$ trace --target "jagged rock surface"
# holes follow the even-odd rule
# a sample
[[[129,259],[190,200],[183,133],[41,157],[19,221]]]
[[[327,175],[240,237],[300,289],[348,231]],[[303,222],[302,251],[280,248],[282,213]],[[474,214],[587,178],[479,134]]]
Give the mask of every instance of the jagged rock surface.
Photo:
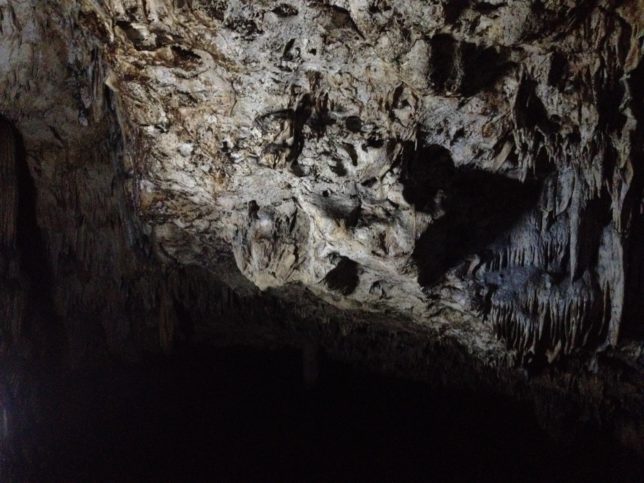
[[[180,328],[176,320],[194,318],[206,328],[213,319],[262,317],[238,300],[261,300],[300,311],[325,330],[326,317],[339,319],[337,341],[364,321],[434,340],[448,340],[461,346],[479,363],[493,367],[540,367],[580,353],[593,367],[595,352],[613,348],[640,374],[642,364],[642,247],[644,243],[642,182],[644,9],[641,1],[445,1],[330,0],[326,1],[158,0],[55,1],[0,0],[0,113],[16,125],[22,137],[2,125],[0,236],[3,252],[2,302],[4,355],[28,359],[58,336],[75,356],[94,351],[136,353],[142,346],[171,348]],[[12,154],[11,143],[24,142],[23,165]],[[25,311],[35,293],[42,299],[32,314]],[[28,195],[30,181],[38,197],[34,207]],[[28,173],[19,184],[17,170],[28,166]],[[16,243],[21,233],[32,242],[26,246]],[[281,333],[273,324],[256,330]],[[43,263],[28,263],[39,252]],[[310,293],[329,304],[317,305]]]
[[[546,357],[549,361],[583,347],[597,348],[616,344],[623,315],[628,230],[638,213],[633,146],[638,124],[631,103],[641,60],[641,19],[637,1],[617,7],[611,4],[435,2],[244,2],[113,2],[102,7],[86,2],[78,14],[92,22],[96,45],[75,62],[88,84],[80,89],[78,124],[91,124],[100,115],[103,85],[112,91],[125,145],[123,164],[128,192],[159,256],[168,262],[218,268],[217,261],[231,251],[241,272],[261,289],[299,283],[339,307],[380,311],[392,309],[421,323],[455,325],[458,319],[476,325],[476,333],[493,332],[522,358]]]

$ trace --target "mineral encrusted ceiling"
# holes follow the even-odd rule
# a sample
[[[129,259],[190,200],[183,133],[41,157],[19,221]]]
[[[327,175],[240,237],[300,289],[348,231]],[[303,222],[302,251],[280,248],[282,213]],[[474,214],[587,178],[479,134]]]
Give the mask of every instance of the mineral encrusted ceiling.
[[[494,333],[521,357],[554,359],[582,347],[616,345],[623,316],[626,260],[631,226],[639,213],[634,145],[640,133],[632,100],[641,80],[642,20],[638,2],[398,2],[336,1],[320,2],[168,2],[82,2],[78,12],[80,24],[95,41],[67,51],[85,84],[79,90],[77,124],[95,123],[107,85],[118,114],[125,147],[123,162],[129,193],[162,259],[170,263],[197,264],[217,271],[217,260],[231,251],[241,272],[261,289],[299,283],[336,306],[376,311],[392,309],[422,324],[476,324],[476,333]]]

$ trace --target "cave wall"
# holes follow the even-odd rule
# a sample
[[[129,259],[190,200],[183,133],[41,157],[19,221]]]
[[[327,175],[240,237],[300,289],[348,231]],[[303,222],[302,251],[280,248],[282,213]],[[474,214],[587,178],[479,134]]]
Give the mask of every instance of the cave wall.
[[[288,1],[54,0],[8,0],[0,3],[0,245],[0,302],[4,400],[20,401],[14,381],[34,365],[74,365],[112,356],[135,358],[145,351],[166,351],[193,338],[261,344],[318,344],[336,356],[424,379],[495,381],[528,399],[555,393],[577,380],[575,407],[620,416],[627,440],[641,433],[642,307],[643,186],[642,181],[642,1],[589,1]],[[517,390],[534,371],[541,379]]]
[[[637,242],[632,240],[641,216],[641,175],[635,159],[641,135],[633,93],[641,63],[641,4],[637,2],[400,2],[144,2],[111,1],[99,8],[90,1],[79,8],[79,23],[96,37],[91,57],[81,64],[90,84],[78,116],[89,120],[97,85],[105,85],[111,93],[123,143],[123,188],[157,257],[170,265],[199,265],[222,275],[221,264],[232,255],[240,272],[262,290],[300,284],[338,308],[379,312],[394,311],[423,325],[445,330],[475,351],[482,347],[495,348],[497,338],[518,363],[542,365],[585,348],[591,351],[617,345],[623,323],[625,294],[642,293],[636,275],[627,275],[626,260],[636,259]]]

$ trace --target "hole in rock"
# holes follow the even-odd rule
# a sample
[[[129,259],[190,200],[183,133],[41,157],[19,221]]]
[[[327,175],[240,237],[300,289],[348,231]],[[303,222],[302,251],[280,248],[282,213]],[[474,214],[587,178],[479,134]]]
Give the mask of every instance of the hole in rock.
[[[358,266],[356,262],[345,257],[342,257],[336,267],[327,274],[324,281],[328,288],[341,294],[347,296],[354,292],[359,283]]]
[[[187,69],[195,66],[201,63],[201,58],[196,54],[192,51],[177,45],[173,45],[171,48],[174,55],[177,66]]]
[[[352,132],[360,132],[362,128],[362,120],[357,116],[349,116],[345,121],[345,125],[348,130]]]
[[[437,202],[436,198],[441,190],[449,189],[453,181],[456,171],[449,150],[439,145],[431,145],[414,152],[408,152],[413,149],[410,144],[406,146],[407,151],[406,162],[403,167],[403,197],[419,211],[430,212]]]
[[[343,177],[347,175],[347,171],[342,160],[337,159],[333,161],[336,163],[331,165],[330,164],[330,168],[333,173],[340,177]]]
[[[285,18],[286,17],[290,17],[298,15],[299,12],[297,8],[289,4],[281,3],[271,11],[279,17]]]
[[[554,51],[551,55],[552,55],[550,70],[548,74],[548,85],[562,87],[562,83],[568,73],[569,66],[565,56],[558,51]]]
[[[489,15],[506,6],[506,3],[497,3],[479,2],[473,5],[473,9],[477,12],[483,15]]]
[[[347,203],[340,197],[333,197],[331,193],[327,190],[324,190],[320,199],[319,200],[321,203],[320,207],[324,212],[325,216],[333,220],[347,228],[354,228],[359,221],[362,210],[360,204]]]
[[[471,96],[494,85],[497,79],[505,73],[509,66],[504,57],[491,47],[484,48],[474,44],[468,43],[463,43],[461,47],[463,68],[464,74],[460,89],[464,96]]]
[[[438,34],[432,38],[430,42],[432,59],[430,75],[431,81],[438,90],[444,90],[447,86],[447,81],[452,77],[452,73],[454,69],[454,61],[456,53],[456,42],[452,36],[445,34]]]
[[[445,19],[447,23],[453,23],[457,21],[465,9],[467,9],[470,3],[470,0],[445,0],[443,3],[443,8]]]
[[[361,185],[365,187],[366,188],[370,188],[376,184],[377,184],[378,180],[377,178],[373,177],[362,182]]]
[[[458,92],[465,96],[472,96],[483,90],[490,88],[512,65],[507,59],[507,55],[491,47],[484,47],[470,42],[458,41],[449,34],[438,34],[430,39],[431,58],[430,73],[430,79],[433,86],[439,92],[449,91]]]

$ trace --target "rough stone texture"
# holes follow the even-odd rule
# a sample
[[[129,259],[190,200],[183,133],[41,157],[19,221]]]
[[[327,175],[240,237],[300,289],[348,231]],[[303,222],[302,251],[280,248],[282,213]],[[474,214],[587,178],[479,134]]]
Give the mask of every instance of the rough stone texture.
[[[218,269],[218,259],[232,250],[239,270],[261,289],[299,283],[336,306],[376,311],[392,309],[425,325],[476,325],[476,345],[492,344],[483,333],[495,333],[519,359],[553,359],[584,347],[616,345],[623,314],[628,234],[637,210],[633,142],[637,127],[627,80],[641,61],[641,27],[637,4],[605,5],[527,2],[500,3],[354,2],[230,2],[185,4],[108,2],[104,10],[89,10],[110,48],[94,54],[95,64],[87,71],[96,92],[104,74],[115,98],[126,148],[124,162],[128,192],[162,259]],[[90,122],[95,94],[81,92],[80,122]]]
[[[380,359],[407,372],[423,373],[426,344],[460,348],[473,366],[504,372],[511,381],[570,358],[581,362],[532,383],[528,398],[543,389],[579,394],[578,405],[604,409],[616,403],[624,411],[623,440],[635,447],[642,427],[644,197],[642,180],[644,95],[644,6],[642,1],[330,0],[326,1],[156,0],[0,0],[0,113],[18,128],[0,125],[0,209],[2,356],[8,362],[67,358],[73,362],[98,353],[135,355],[145,348],[171,349],[177,340],[198,332],[261,334],[256,339],[311,338],[349,359]],[[379,354],[362,355],[375,340],[387,341]],[[568,377],[580,382],[571,390]]]

